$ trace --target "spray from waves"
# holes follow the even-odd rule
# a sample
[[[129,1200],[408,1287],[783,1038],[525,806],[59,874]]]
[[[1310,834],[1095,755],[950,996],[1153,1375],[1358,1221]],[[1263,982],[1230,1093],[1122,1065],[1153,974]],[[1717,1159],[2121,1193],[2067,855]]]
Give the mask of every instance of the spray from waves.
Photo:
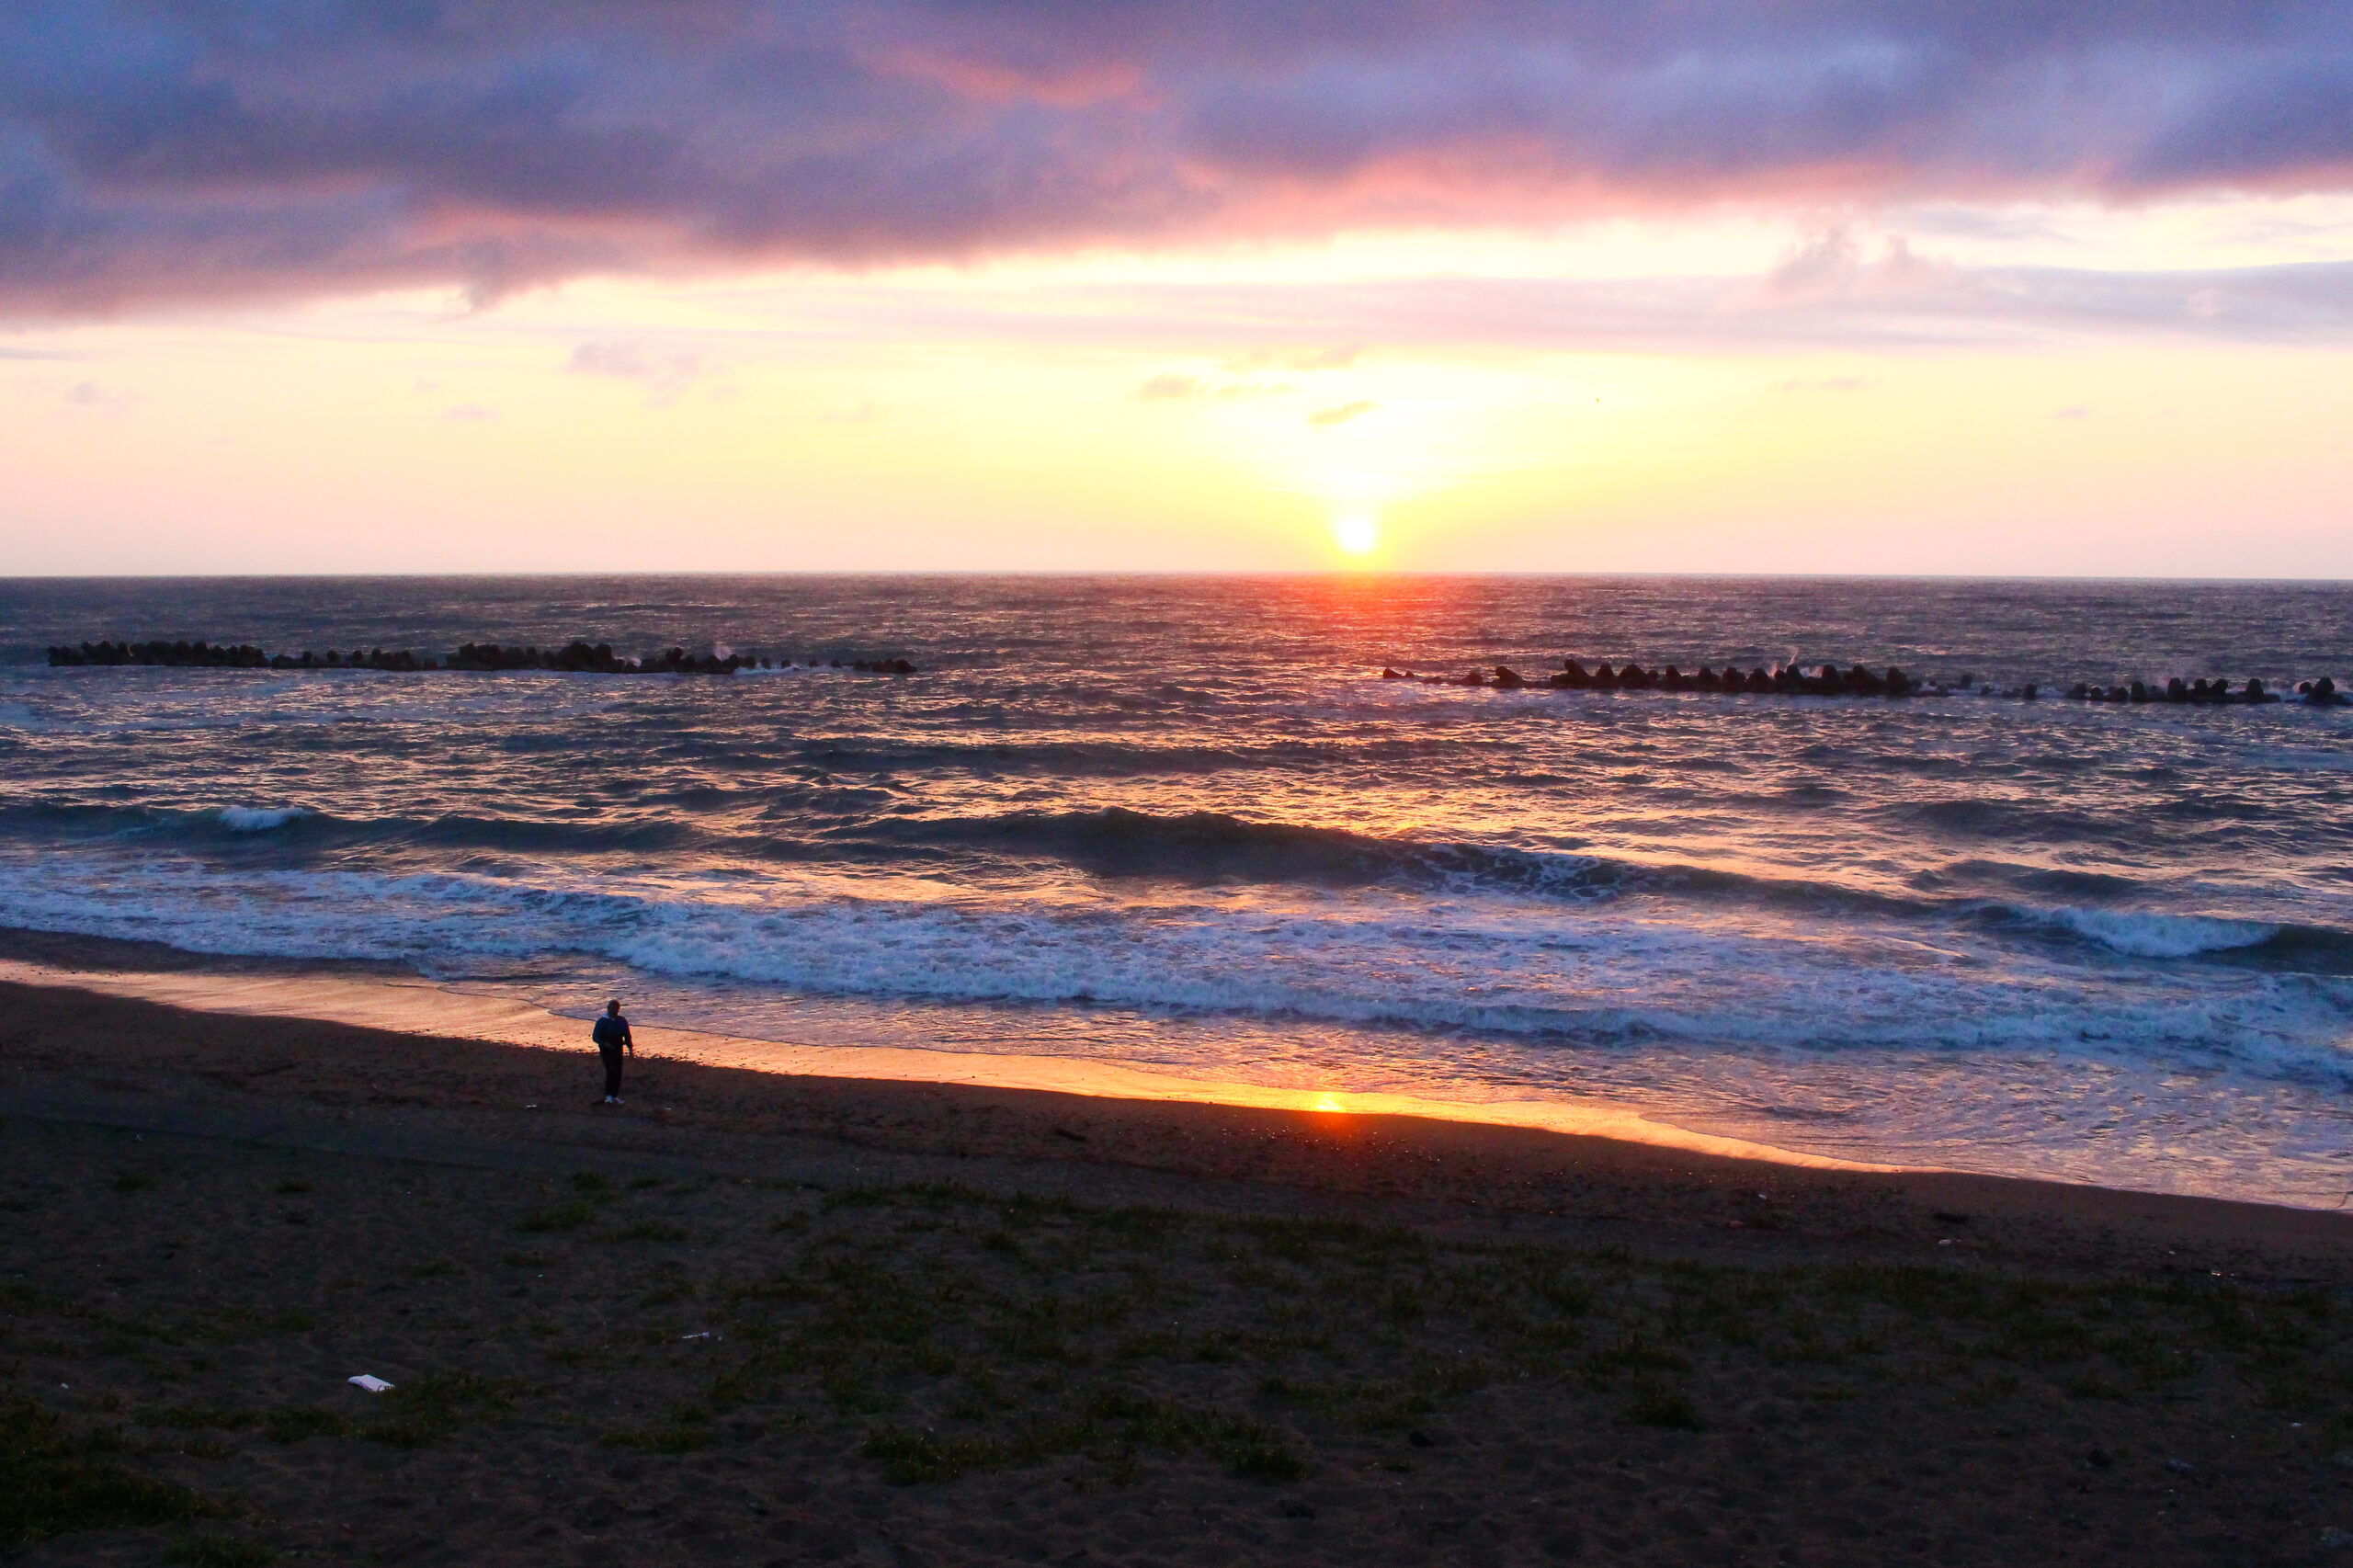
[[[2281,935],[2277,926],[2145,911],[2062,908],[2036,913],[2035,917],[2075,932],[2123,955],[2154,959],[2179,959],[2261,946]]]
[[[302,820],[312,814],[309,809],[298,806],[267,808],[240,805],[229,805],[219,808],[213,814],[220,824],[233,833],[243,834],[267,833]]]
[[[951,1002],[1058,1004],[1263,1017],[1509,1038],[1574,1049],[1666,1044],[1702,1051],[2105,1053],[2158,1064],[2353,1084],[2353,1059],[2338,1046],[2353,1018],[2353,984],[2324,976],[2245,971],[2222,980],[2165,968],[2120,974],[2025,960],[1999,971],[1876,937],[1810,932],[1787,936],[1691,927],[1572,909],[1539,928],[1511,915],[1427,907],[1415,920],[1385,898],[1336,899],[1315,912],[1270,920],[1261,912],[1172,903],[1146,910],[928,903],[836,896],[767,904],[707,903],[613,880],[556,887],[447,872],[398,877],[366,872],[260,870],[236,874],[146,860],[100,881],[79,881],[41,861],[0,868],[0,901],[24,926],[165,943],[198,952],[405,960],[426,973],[460,980],[565,952],[623,964],[653,976],[761,992]]]

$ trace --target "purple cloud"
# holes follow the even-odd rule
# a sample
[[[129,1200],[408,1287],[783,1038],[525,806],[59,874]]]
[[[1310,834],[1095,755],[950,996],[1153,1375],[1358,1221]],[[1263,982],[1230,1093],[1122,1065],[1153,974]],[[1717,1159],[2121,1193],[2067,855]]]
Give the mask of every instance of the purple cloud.
[[[2353,183],[2353,14],[2336,0],[1716,0],[1673,7],[1586,0],[1333,0],[1303,9],[1212,0],[18,0],[0,8],[0,308],[17,314],[130,307],[171,299],[288,295],[420,283],[460,285],[479,298],[583,272],[705,269],[786,260],[857,264],[1105,243],[1148,246],[1202,237],[1318,233],[1344,223],[1517,221],[1727,199],[1864,201],[2082,195],[2126,199],[2197,189],[2341,189]]]

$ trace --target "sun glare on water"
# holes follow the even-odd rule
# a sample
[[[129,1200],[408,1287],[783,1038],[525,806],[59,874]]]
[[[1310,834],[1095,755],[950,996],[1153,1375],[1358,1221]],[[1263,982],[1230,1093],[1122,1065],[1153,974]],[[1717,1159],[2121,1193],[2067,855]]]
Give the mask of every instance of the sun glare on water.
[[[1348,556],[1360,556],[1370,553],[1379,542],[1378,528],[1370,517],[1352,515],[1337,518],[1333,525],[1336,541],[1342,551]]]

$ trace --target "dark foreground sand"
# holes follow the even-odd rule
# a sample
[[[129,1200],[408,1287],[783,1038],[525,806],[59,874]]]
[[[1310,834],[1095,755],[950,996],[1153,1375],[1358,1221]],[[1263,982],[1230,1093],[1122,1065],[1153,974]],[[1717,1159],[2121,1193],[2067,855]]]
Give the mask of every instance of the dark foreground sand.
[[[36,1562],[1015,1562],[2171,1563],[2353,1562],[2353,1218],[1980,1178],[1821,1172],[1506,1129],[766,1074],[644,1062],[625,1114],[591,1111],[594,1057],[173,1010],[74,992],[7,986],[0,1076],[0,1540]],[[378,1397],[344,1381],[363,1371],[399,1385]]]

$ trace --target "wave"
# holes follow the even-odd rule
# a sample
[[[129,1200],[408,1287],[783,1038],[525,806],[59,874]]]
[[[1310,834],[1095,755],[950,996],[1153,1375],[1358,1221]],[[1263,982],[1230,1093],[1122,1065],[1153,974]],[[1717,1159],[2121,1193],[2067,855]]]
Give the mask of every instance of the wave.
[[[2279,927],[2249,922],[2145,911],[2063,908],[2032,913],[2032,917],[2069,929],[2122,955],[2155,959],[2177,959],[2256,947],[2279,936]]]
[[[2326,926],[2131,908],[2049,907],[1988,901],[1974,906],[1973,915],[1985,924],[2051,935],[2128,958],[2163,962],[2195,961],[2320,975],[2353,975],[2353,931]]]
[[[790,786],[798,834],[730,832],[724,818],[779,792],[702,788],[662,797],[665,813],[604,820],[530,820],[456,812],[426,818],[343,816],[302,805],[179,809],[96,804],[0,807],[0,825],[33,826],[36,844],[56,839],[175,841],[200,855],[210,846],[234,863],[257,854],[299,867],[309,857],[376,855],[381,870],[464,869],[449,856],[492,855],[553,869],[601,858],[661,858],[690,863],[920,869],[939,876],[1070,868],[1099,880],[1189,888],[1244,885],[1273,889],[1393,890],[1402,918],[1427,899],[1534,901],[1574,908],[1632,899],[1624,917],[1701,926],[1728,917],[1785,919],[1857,934],[1965,928],[2043,946],[2086,948],[2147,963],[2198,961],[2325,974],[2353,974],[2353,930],[2145,906],[2165,891],[2113,874],[1977,860],[1959,861],[1904,892],[1688,863],[1640,861],[1575,852],[1381,836],[1337,827],[1251,820],[1209,812],[1160,815],[1123,808],[948,816],[889,815],[903,801],[888,790]]]
[[[300,806],[269,808],[236,805],[220,807],[214,814],[222,825],[233,833],[246,834],[269,832],[301,821],[313,813]]]
[[[567,856],[646,852],[697,847],[706,836],[689,823],[660,819],[597,822],[532,820],[455,812],[422,818],[348,815],[303,805],[264,807],[237,803],[203,807],[117,806],[103,804],[17,803],[0,808],[0,825],[20,829],[18,837],[53,846],[59,838],[99,845],[130,841],[178,846],[192,851],[264,842],[278,857],[366,850],[393,855],[409,850],[449,850]]]
[[[965,1003],[1021,1003],[1256,1016],[1600,1049],[1661,1044],[1703,1051],[2106,1052],[2138,1060],[2353,1079],[2353,1062],[2338,1045],[2353,1017],[2353,983],[2311,974],[2084,966],[2053,954],[1961,955],[1873,931],[1834,926],[1733,929],[1627,919],[1612,909],[1569,907],[1546,923],[1516,913],[1352,898],[1279,916],[1200,900],[1131,907],[819,896],[732,903],[618,876],[559,887],[494,876],[217,869],[141,858],[101,877],[78,876],[51,858],[0,866],[0,902],[21,926],[165,943],[190,951],[297,958],[402,960],[456,981],[572,954],[720,989]]]
[[[969,847],[1056,858],[1105,877],[1161,877],[1188,881],[1309,882],[1340,886],[1398,881],[1466,882],[1497,890],[1582,898],[1607,894],[1639,874],[1632,866],[1584,855],[1388,838],[1346,829],[1276,822],[1256,822],[1210,811],[1162,816],[1114,806],[1087,812],[1020,812],[955,818],[888,818],[844,829],[837,836],[864,842]]]
[[[949,771],[981,775],[1037,774],[1059,778],[1143,778],[1432,763],[1433,759],[1453,758],[1489,748],[1457,739],[1388,738],[1346,742],[1272,741],[1258,745],[1140,744],[1106,740],[896,743],[864,737],[823,737],[802,740],[792,751],[799,761],[838,771]]]

